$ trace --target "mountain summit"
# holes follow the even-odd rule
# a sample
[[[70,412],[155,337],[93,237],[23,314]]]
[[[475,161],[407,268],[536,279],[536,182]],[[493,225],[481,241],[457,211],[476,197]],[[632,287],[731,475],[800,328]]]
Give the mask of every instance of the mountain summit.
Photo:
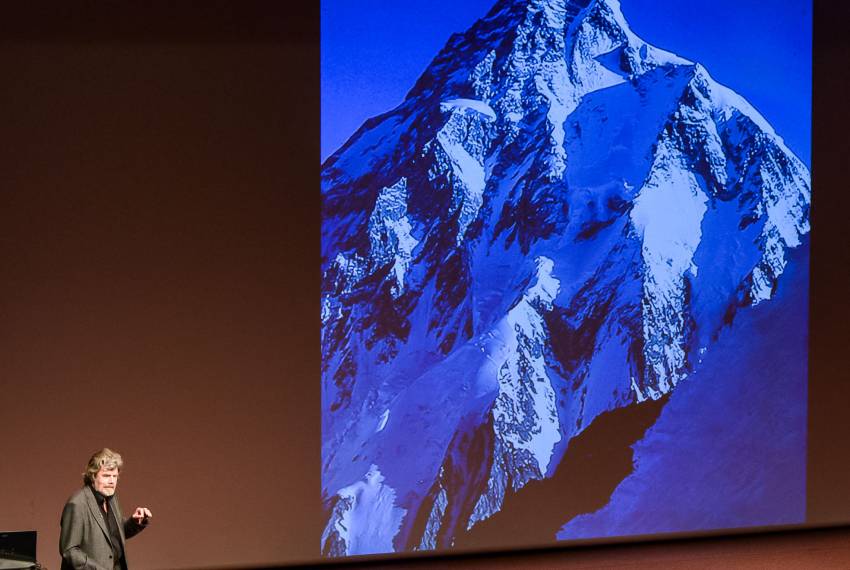
[[[807,265],[811,175],[761,115],[738,94],[713,80],[704,67],[646,43],[631,32],[617,1],[502,0],[465,33],[453,35],[396,109],[367,121],[322,167],[322,489],[328,522],[322,538],[323,553],[331,556],[451,547],[460,544],[527,487],[574,468],[565,461],[583,433],[625,409],[660,409],[678,386],[711,362],[713,345],[736,329],[737,316],[773,300],[794,249]],[[745,350],[766,350],[755,337]]]

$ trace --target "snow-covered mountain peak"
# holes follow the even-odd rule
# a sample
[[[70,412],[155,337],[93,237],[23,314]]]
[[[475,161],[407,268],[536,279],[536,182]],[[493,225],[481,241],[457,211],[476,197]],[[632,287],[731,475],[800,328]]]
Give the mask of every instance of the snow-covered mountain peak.
[[[368,121],[322,166],[322,272],[323,489],[329,518],[323,542],[328,553],[351,554],[402,548],[449,548],[459,534],[481,530],[528,482],[553,477],[570,445],[602,416],[639,402],[658,401],[698,379],[721,333],[734,325],[735,314],[774,300],[787,268],[805,258],[811,197],[808,168],[791,153],[768,122],[741,96],[713,79],[703,66],[652,46],[632,32],[617,0],[502,0],[469,30],[451,37],[399,107]]]

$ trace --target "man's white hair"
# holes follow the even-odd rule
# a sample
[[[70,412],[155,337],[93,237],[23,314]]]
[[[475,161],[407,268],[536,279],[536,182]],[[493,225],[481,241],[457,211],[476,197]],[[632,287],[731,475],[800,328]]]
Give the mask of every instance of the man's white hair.
[[[89,460],[86,470],[83,474],[83,478],[84,484],[93,485],[96,474],[102,469],[116,469],[120,470],[123,464],[122,456],[108,448],[104,448],[93,454]]]

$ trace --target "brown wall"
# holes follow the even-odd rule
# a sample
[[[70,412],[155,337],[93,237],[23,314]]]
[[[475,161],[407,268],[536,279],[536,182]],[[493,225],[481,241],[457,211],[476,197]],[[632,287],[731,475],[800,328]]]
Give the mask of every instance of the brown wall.
[[[169,568],[266,563],[315,557],[318,547],[318,246],[316,173],[318,169],[318,46],[299,41],[299,27],[318,29],[316,14],[292,15],[266,4],[221,3],[210,21],[197,23],[198,10],[175,14],[165,3],[137,12],[127,8],[91,22],[70,11],[60,16],[78,20],[66,27],[41,13],[16,14],[20,28],[6,21],[1,52],[0,122],[3,141],[0,162],[0,420],[4,426],[0,475],[0,531],[37,529],[40,562],[58,569],[59,518],[64,501],[80,484],[80,475],[91,452],[105,445],[120,451],[126,460],[119,491],[124,509],[146,504],[154,512],[154,526],[130,543],[128,555],[136,568]],[[238,29],[229,29],[230,8],[239,5]]]

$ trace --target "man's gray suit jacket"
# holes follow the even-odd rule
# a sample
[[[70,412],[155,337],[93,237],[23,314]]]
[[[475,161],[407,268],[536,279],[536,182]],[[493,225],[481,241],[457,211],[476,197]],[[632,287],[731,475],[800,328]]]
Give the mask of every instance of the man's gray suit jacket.
[[[108,528],[90,486],[86,485],[78,491],[67,501],[62,514],[59,548],[62,559],[61,570],[113,570],[115,564],[111,539]],[[117,495],[111,501],[121,537],[125,563],[127,559],[124,541],[144,529],[131,518],[124,520]]]

